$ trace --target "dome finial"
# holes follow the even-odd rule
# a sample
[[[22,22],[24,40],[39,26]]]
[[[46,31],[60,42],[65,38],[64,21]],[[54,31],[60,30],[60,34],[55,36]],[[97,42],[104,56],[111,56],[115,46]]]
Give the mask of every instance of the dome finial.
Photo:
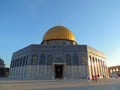
[[[60,19],[58,22],[58,26],[60,26]]]

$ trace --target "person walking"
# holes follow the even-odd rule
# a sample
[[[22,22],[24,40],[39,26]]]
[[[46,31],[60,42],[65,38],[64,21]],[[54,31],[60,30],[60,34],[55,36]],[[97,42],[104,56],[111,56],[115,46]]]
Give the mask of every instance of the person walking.
[[[90,81],[90,76],[88,74],[87,79],[89,83]]]
[[[94,76],[92,74],[92,79],[94,82]]]
[[[97,83],[98,78],[96,74],[95,76],[95,80]]]

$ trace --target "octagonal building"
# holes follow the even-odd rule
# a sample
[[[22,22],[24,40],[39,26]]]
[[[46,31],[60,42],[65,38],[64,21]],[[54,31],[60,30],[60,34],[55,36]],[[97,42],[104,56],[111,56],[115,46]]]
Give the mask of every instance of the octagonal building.
[[[12,59],[11,61],[9,77],[11,78],[28,79],[83,79],[88,77],[89,76],[92,80],[92,77],[97,76],[98,76],[98,78],[108,77],[108,74],[106,62],[106,59],[105,54],[87,45],[78,45],[74,35],[69,29],[63,26],[55,26],[51,28],[45,33],[45,34],[42,40],[41,44],[33,44],[28,46],[13,53]]]

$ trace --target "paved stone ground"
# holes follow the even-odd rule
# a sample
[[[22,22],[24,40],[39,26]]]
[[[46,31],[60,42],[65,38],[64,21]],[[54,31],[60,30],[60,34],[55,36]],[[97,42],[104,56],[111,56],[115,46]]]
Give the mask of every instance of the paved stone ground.
[[[87,80],[16,80],[4,79],[0,79],[0,90],[120,90],[120,79],[115,79],[99,80],[98,82],[94,82],[92,81],[88,82]]]

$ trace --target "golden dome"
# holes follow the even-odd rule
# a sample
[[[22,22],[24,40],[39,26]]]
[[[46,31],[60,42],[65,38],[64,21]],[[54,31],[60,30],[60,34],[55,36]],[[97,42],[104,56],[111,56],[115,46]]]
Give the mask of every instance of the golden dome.
[[[51,40],[62,39],[66,40],[75,41],[76,43],[76,40],[72,32],[67,28],[63,26],[56,26],[54,27],[53,27],[46,32],[43,38],[43,41],[47,40]]]

